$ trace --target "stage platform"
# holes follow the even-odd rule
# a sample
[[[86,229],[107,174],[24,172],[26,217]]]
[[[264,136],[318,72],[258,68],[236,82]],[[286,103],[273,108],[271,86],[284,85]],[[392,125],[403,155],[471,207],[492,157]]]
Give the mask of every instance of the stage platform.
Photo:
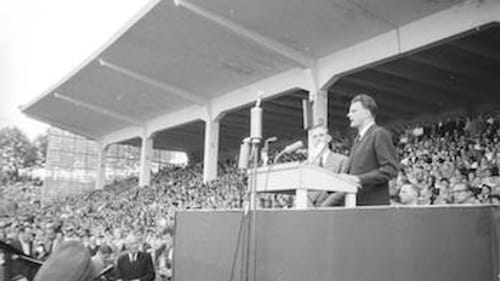
[[[442,207],[375,207],[315,209],[309,210],[259,210],[245,216],[242,211],[186,211],[176,213],[174,265],[174,280],[179,281],[274,280],[281,281],[331,280],[348,281],[447,281],[487,281],[498,280],[499,262],[500,207],[496,206],[446,206]]]

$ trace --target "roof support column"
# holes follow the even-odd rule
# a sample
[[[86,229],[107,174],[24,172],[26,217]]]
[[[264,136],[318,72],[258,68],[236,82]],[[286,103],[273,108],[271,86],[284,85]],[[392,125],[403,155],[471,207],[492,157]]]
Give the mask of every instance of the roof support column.
[[[206,183],[217,178],[217,167],[219,147],[219,136],[220,122],[220,118],[217,118],[214,120],[208,117],[205,121],[205,131],[204,154],[203,177],[203,182]]]
[[[313,100],[313,124],[314,126],[321,125],[328,127],[328,92],[325,90],[320,89],[314,93],[310,93],[310,99]]]
[[[97,163],[95,181],[95,188],[96,190],[101,189],[105,186],[105,182],[106,176],[105,172],[106,164],[106,156],[109,146],[98,143],[97,152]]]
[[[142,139],[141,146],[140,168],[139,175],[139,186],[142,187],[148,186],[150,184],[151,172],[151,163],[153,148],[153,135],[149,136],[145,131],[140,139]]]
[[[309,94],[310,95],[309,99],[313,101],[312,108],[313,106],[312,112],[313,126],[323,125],[328,129],[328,91],[320,89],[314,92],[310,91]],[[311,146],[312,142],[311,135],[311,129],[308,132],[308,153],[309,151],[308,158],[310,159],[315,156],[309,154],[314,151]]]
[[[327,89],[321,88],[318,83],[318,69],[313,67],[310,71],[310,84],[308,89],[309,91],[309,100],[312,101],[312,127],[322,125],[328,128],[328,93]],[[315,156],[312,155],[313,150],[311,146],[312,142],[311,134],[311,130],[309,128],[308,135],[308,160]]]

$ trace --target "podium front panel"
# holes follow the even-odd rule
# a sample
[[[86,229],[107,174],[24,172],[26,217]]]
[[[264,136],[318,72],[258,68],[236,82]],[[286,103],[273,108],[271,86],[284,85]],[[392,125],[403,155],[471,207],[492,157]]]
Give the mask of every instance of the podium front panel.
[[[217,212],[178,212],[176,216],[174,263],[174,281],[197,281],[244,280],[245,274],[249,273],[248,280],[327,281],[333,280],[354,281],[487,281],[496,280],[498,272],[498,227],[500,214],[498,206],[407,208],[370,208],[314,210],[299,211],[289,210],[255,211],[255,235],[249,240],[248,222],[254,221],[237,211]]]

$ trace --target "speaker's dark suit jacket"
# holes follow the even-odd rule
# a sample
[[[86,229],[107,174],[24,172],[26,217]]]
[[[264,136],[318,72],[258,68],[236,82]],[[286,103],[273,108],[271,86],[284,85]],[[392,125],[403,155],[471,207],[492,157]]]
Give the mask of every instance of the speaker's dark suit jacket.
[[[125,281],[135,279],[139,279],[142,281],[153,281],[155,278],[155,273],[151,256],[147,253],[142,252],[138,252],[137,261],[132,262],[128,253],[122,255],[118,258],[117,263],[115,269],[115,273],[116,279],[121,279]]]
[[[383,128],[373,124],[367,131],[361,140],[356,139],[350,153],[348,169],[348,173],[359,177],[362,188],[358,191],[357,198],[357,205],[389,205],[389,180],[397,176],[399,167],[399,163],[397,159],[396,150],[392,142],[391,136],[389,132]]]

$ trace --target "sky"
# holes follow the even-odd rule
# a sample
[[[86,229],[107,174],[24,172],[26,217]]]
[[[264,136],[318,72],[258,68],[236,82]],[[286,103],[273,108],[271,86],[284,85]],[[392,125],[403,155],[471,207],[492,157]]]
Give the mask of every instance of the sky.
[[[70,72],[77,67],[103,45],[146,5],[151,0],[0,0],[0,127],[11,126],[17,126],[32,139],[46,131],[48,125],[29,118],[21,113],[18,107],[26,104],[45,93]]]

